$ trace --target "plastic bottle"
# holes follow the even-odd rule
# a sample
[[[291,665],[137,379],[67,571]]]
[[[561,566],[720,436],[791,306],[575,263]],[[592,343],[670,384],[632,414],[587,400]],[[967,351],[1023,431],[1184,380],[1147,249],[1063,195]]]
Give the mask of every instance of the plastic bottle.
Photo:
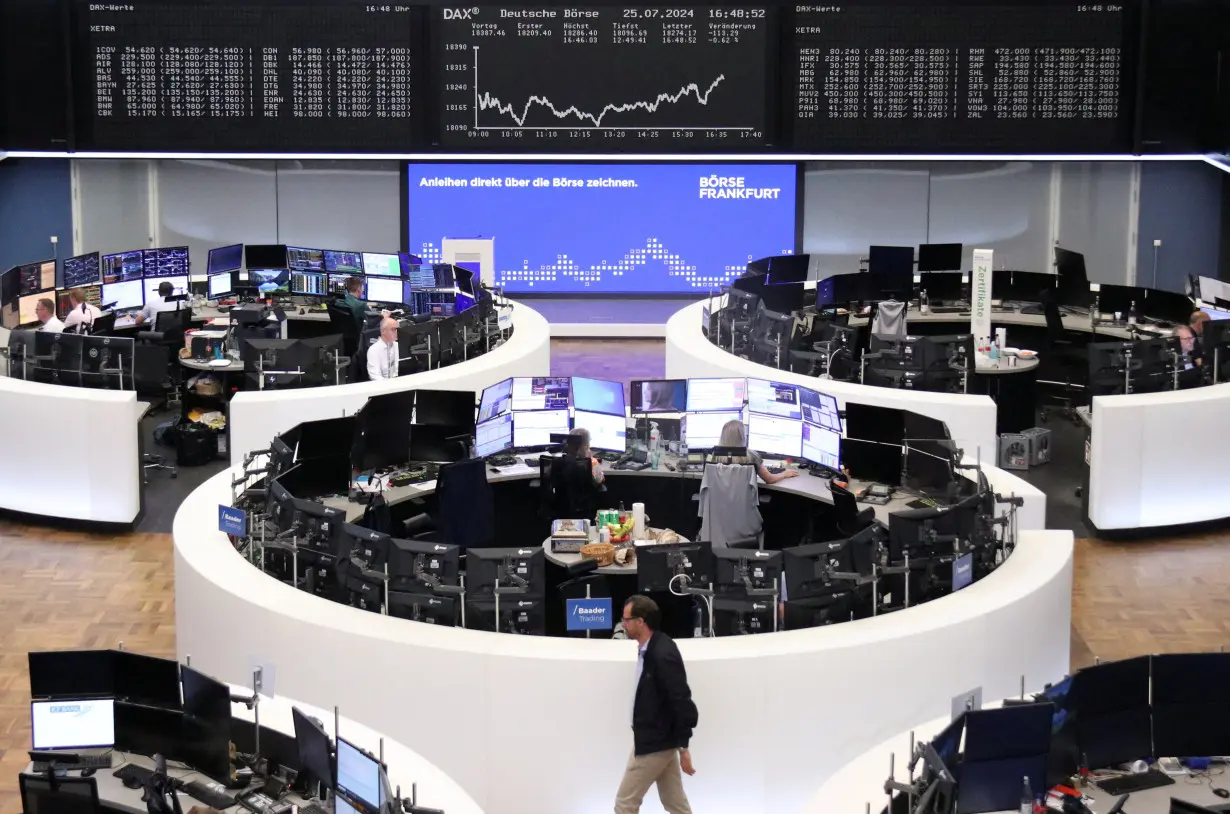
[[[1034,797],[1031,790],[1028,776],[1024,776],[1021,800],[1019,810],[1020,814],[1033,814],[1034,808]]]
[[[926,290],[920,292],[920,312],[923,314],[929,314],[930,312],[929,300]]]
[[[693,636],[698,639],[703,637],[703,617],[699,603],[695,604],[693,613],[694,617],[694,631]]]
[[[656,451],[658,449],[660,442],[660,430],[657,422],[651,421],[650,424],[649,447],[650,452]]]
[[[992,339],[990,343],[989,354],[989,358],[994,362],[998,362],[1000,354],[998,342],[996,339]]]

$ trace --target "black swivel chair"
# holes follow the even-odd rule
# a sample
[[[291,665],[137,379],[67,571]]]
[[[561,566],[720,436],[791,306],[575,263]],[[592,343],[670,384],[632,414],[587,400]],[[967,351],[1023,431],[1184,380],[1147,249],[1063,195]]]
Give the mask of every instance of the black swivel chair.
[[[114,311],[109,311],[102,314],[94,320],[88,332],[93,335],[108,335],[114,332],[115,328],[116,314]]]
[[[28,814],[101,814],[96,777],[58,777],[51,779],[41,774],[23,774],[18,776],[23,813]]]
[[[593,519],[598,511],[599,496],[603,490],[602,486],[594,482],[590,459],[565,456],[541,456],[540,461],[540,484],[542,503],[542,512],[549,520],[562,519]]]
[[[870,507],[860,510],[855,495],[835,481],[830,481],[829,485],[835,511],[837,531],[843,537],[852,537],[875,523],[874,509]]]
[[[495,539],[494,518],[494,497],[487,479],[486,462],[479,457],[441,466],[437,478],[435,511],[428,514],[420,514],[405,521],[405,532],[410,538],[422,540],[436,540],[460,546],[463,551],[468,548],[490,546]]]
[[[1050,290],[1042,292],[1041,297],[1046,326],[1047,344],[1042,357],[1043,362],[1054,375],[1059,375],[1063,390],[1057,400],[1059,404],[1058,412],[1078,424],[1079,420],[1075,410],[1076,401],[1071,394],[1082,389],[1087,365],[1087,353],[1084,348],[1077,344],[1065,329],[1059,306]],[[1040,421],[1045,422],[1048,417],[1048,410],[1044,407],[1040,412]]]
[[[352,311],[335,298],[327,303],[327,310],[332,331],[342,334],[344,355],[353,358],[359,345],[360,333],[360,326],[356,323]]]

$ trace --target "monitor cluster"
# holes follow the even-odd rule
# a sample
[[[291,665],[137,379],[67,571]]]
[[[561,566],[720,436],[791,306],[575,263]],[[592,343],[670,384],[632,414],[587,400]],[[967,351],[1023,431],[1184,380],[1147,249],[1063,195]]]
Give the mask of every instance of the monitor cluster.
[[[513,449],[540,449],[553,445],[552,436],[568,434],[573,427],[589,430],[592,449],[623,453],[627,448],[627,421],[623,383],[578,377],[519,377],[505,380],[483,390],[480,400],[476,433],[475,455],[486,457]]]

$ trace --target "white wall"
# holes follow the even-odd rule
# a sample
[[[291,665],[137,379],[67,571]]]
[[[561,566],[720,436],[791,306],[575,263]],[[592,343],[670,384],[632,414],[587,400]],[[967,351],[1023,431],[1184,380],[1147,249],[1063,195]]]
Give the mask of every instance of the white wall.
[[[1084,253],[1088,277],[1091,282],[1134,285],[1137,250],[1136,240],[1140,165],[1132,162],[1072,162],[1058,164],[1058,202],[1056,240],[1063,248]]]
[[[216,529],[217,503],[229,499],[229,471],[210,479],[183,503],[175,519],[177,647],[203,669],[226,680],[241,681],[253,654],[275,665],[282,693],[322,706],[338,703],[347,716],[380,728],[441,768],[491,814],[596,814],[609,811],[631,744],[628,715],[636,652],[631,642],[512,636],[438,627],[377,615],[323,600],[274,581],[246,562]],[[1016,551],[999,570],[961,592],[903,612],[822,628],[763,635],[679,642],[701,718],[691,747],[699,774],[685,781],[694,810],[764,814],[799,811],[822,781],[853,757],[914,722],[946,712],[952,696],[979,685],[987,698],[1015,693],[1023,674],[1031,687],[1061,674],[1068,664],[1073,542],[1071,532],[1041,531],[1025,533]],[[661,811],[652,794],[642,811]]]
[[[74,245],[82,248],[70,254],[94,252],[104,254],[151,247],[154,234],[150,208],[150,175],[155,162],[140,160],[72,160],[72,174],[75,197],[73,208],[74,216]]]

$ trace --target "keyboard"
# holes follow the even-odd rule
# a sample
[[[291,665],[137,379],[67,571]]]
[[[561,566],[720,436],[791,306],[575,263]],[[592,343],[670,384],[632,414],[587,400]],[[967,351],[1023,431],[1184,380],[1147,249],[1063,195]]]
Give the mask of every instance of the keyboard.
[[[72,771],[89,768],[98,769],[109,769],[112,765],[112,755],[110,753],[101,755],[78,755],[78,760],[72,763],[56,762],[57,770]],[[51,767],[48,761],[34,761],[31,770],[36,773],[46,772]]]
[[[234,796],[228,793],[220,785],[195,780],[184,784],[179,788],[188,796],[212,808],[221,810],[237,804]]]
[[[304,806],[300,806],[299,810],[300,814],[334,814],[330,810],[314,802],[312,802]]]
[[[129,778],[135,778],[140,786],[144,786],[146,782],[153,774],[153,770],[132,764],[126,764],[112,774],[123,781]]]
[[[1097,785],[1108,794],[1121,795],[1138,792],[1174,784],[1176,780],[1155,768],[1144,773],[1127,775],[1098,781]]]
[[[944,314],[961,313],[969,310],[969,306],[930,306],[931,313]]]

